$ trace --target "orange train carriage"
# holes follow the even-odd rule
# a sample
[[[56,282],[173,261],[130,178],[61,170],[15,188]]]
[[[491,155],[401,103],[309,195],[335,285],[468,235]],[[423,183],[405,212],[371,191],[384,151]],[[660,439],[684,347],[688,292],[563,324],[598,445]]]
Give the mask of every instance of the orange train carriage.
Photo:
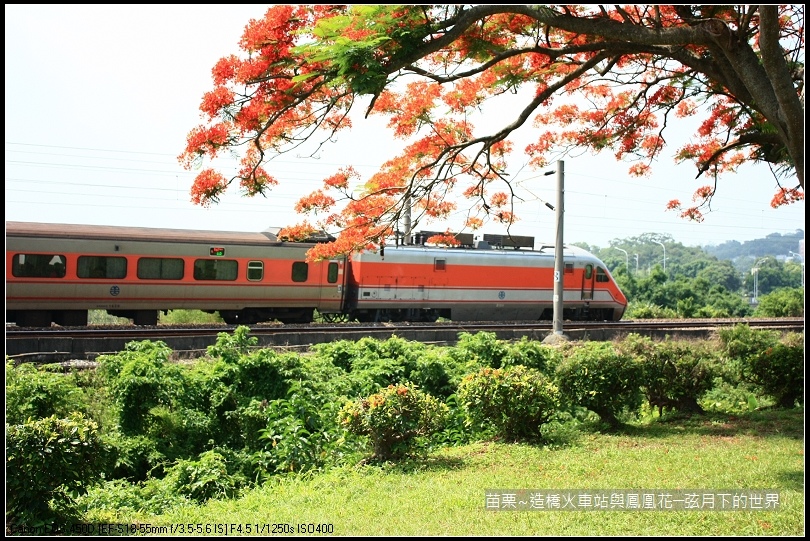
[[[174,309],[196,309],[219,313],[228,324],[278,320],[287,323],[312,321],[315,311],[327,318],[346,317],[363,321],[434,321],[440,317],[459,321],[552,319],[554,248],[547,246],[538,251],[480,243],[473,249],[471,236],[466,248],[444,248],[421,246],[387,246],[377,252],[366,252],[308,264],[305,253],[321,238],[302,243],[280,241],[273,230],[254,233],[14,222],[6,222],[6,320],[19,326],[86,325],[88,310],[104,310],[113,315],[130,318],[138,325],[156,325],[159,312]],[[564,318],[571,320],[620,320],[628,302],[601,261],[584,250],[569,246],[564,248]]]
[[[158,312],[174,309],[197,309],[209,312],[218,311],[227,323],[268,321],[299,322],[312,321],[314,310],[324,313],[341,312],[343,301],[345,258],[306,264],[304,256],[313,243],[281,243],[272,232],[249,233],[57,224],[6,222],[6,319],[22,326],[46,326],[53,322],[63,325],[86,325],[88,310],[102,309],[113,315],[130,318],[138,325],[157,324]]]

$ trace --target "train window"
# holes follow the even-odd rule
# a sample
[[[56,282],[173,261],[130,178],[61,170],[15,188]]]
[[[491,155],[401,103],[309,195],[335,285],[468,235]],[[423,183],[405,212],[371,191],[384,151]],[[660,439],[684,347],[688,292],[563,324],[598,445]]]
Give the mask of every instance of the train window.
[[[446,269],[446,260],[444,259],[435,259],[434,262],[434,270],[437,271],[445,271]]]
[[[247,279],[250,281],[261,281],[263,278],[263,262],[259,261],[249,261],[247,267]]]
[[[148,258],[144,257],[139,259],[137,265],[137,278],[149,280],[149,279],[178,280],[182,279],[184,275],[184,267],[182,259],[170,258]]]
[[[337,262],[331,262],[328,264],[327,275],[327,279],[328,283],[336,283],[338,279],[338,274],[339,266]]]
[[[564,273],[566,274],[570,274],[574,272],[574,264],[572,263],[565,263],[564,268]]]
[[[80,278],[96,278],[121,279],[126,276],[127,260],[123,257],[89,256],[79,256],[77,264],[77,276]]]
[[[238,275],[238,263],[234,260],[223,260],[199,259],[194,261],[194,278],[197,280],[236,280]]]
[[[52,278],[64,278],[66,271],[65,256],[52,254],[14,254],[12,264],[12,275],[16,277]]]
[[[292,282],[303,282],[307,281],[308,275],[308,264],[305,262],[294,262],[292,266]]]
[[[591,279],[593,274],[593,265],[589,264],[585,266],[585,279]]]
[[[600,267],[597,267],[596,277],[596,281],[597,283],[601,282],[605,283],[609,281],[608,275],[604,269]]]

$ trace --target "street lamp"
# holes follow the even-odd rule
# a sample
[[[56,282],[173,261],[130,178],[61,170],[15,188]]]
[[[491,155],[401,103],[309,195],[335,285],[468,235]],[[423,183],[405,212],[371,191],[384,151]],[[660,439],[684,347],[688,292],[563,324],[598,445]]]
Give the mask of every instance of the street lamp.
[[[556,173],[557,185],[556,228],[554,280],[553,307],[553,336],[558,337],[563,337],[563,281],[564,267],[563,234],[564,196],[564,162],[559,159],[556,170],[544,172],[545,177],[546,176]]]
[[[615,249],[621,251],[625,254],[626,264],[626,269],[629,275],[630,272],[629,267],[629,256],[627,251],[623,249],[616,247],[612,247]]]
[[[634,254],[636,265],[636,274],[638,274],[639,260],[639,254]]]
[[[658,241],[651,241],[662,246],[664,255],[663,260],[663,271],[666,272],[666,252],[665,247],[663,243]]]
[[[758,276],[759,264],[767,259],[767,256],[757,261],[754,265],[751,270],[752,275],[754,275],[754,293],[752,301],[754,304],[758,303]]]

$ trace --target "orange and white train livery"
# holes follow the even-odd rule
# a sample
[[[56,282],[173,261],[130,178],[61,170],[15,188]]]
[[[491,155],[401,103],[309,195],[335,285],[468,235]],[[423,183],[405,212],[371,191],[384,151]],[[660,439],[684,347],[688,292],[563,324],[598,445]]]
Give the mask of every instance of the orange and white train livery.
[[[376,252],[364,252],[312,263],[306,261],[306,252],[317,242],[328,238],[314,238],[309,242],[284,242],[272,230],[256,233],[16,222],[6,222],[6,320],[20,326],[87,325],[88,310],[105,310],[110,314],[130,318],[137,325],[156,325],[160,310],[193,309],[219,313],[226,323],[253,323],[276,320],[284,323],[311,322],[316,312],[326,319],[345,318],[362,321],[434,321],[441,317],[457,321],[550,320],[553,314],[554,246],[533,249],[533,239],[484,235],[486,242],[473,243],[471,235],[458,235],[467,247],[451,248],[410,245],[386,246]],[[604,264],[591,253],[573,246],[564,247],[563,318],[570,320],[620,320],[628,302]]]

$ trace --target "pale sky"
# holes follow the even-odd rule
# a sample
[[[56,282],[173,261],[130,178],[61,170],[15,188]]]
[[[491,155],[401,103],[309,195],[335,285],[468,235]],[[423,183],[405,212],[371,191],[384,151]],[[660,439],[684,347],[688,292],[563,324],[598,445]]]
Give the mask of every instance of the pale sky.
[[[238,43],[247,21],[264,16],[267,5],[6,5],[5,181],[6,220],[240,231],[254,231],[294,224],[304,219],[292,210],[297,198],[321,186],[321,180],[344,165],[353,165],[367,179],[382,162],[395,156],[402,143],[393,139],[381,118],[357,119],[351,131],[340,133],[338,142],[326,146],[316,160],[287,155],[267,169],[282,182],[264,198],[243,198],[234,187],[219,204],[207,209],[191,204],[189,192],[195,172],[184,170],[175,159],[184,150],[187,133],[201,122],[198,108],[204,93],[212,89],[211,69],[221,57],[239,53]],[[696,179],[694,165],[674,165],[674,144],[653,167],[652,177],[631,178],[626,164],[616,162],[611,153],[564,158],[564,242],[584,242],[604,248],[612,241],[650,233],[666,234],[687,246],[701,246],[762,238],[772,233],[791,234],[804,227],[804,202],[775,210],[768,206],[777,186],[766,166],[744,166],[736,175],[721,177],[712,211],[701,224],[686,221],[664,208],[669,200],[677,198],[688,205],[695,189],[711,182],[706,178]],[[555,240],[555,213],[544,207],[543,200],[556,205],[556,177],[527,169],[521,144],[517,144],[509,165],[525,203],[515,210],[521,220],[512,227],[513,234],[535,236],[537,245]],[[459,228],[462,212],[449,221],[420,225],[417,229],[440,230]],[[481,233],[504,234],[503,226],[491,222]],[[505,116],[495,115],[479,124],[496,127]],[[522,133],[531,138],[531,126]]]

